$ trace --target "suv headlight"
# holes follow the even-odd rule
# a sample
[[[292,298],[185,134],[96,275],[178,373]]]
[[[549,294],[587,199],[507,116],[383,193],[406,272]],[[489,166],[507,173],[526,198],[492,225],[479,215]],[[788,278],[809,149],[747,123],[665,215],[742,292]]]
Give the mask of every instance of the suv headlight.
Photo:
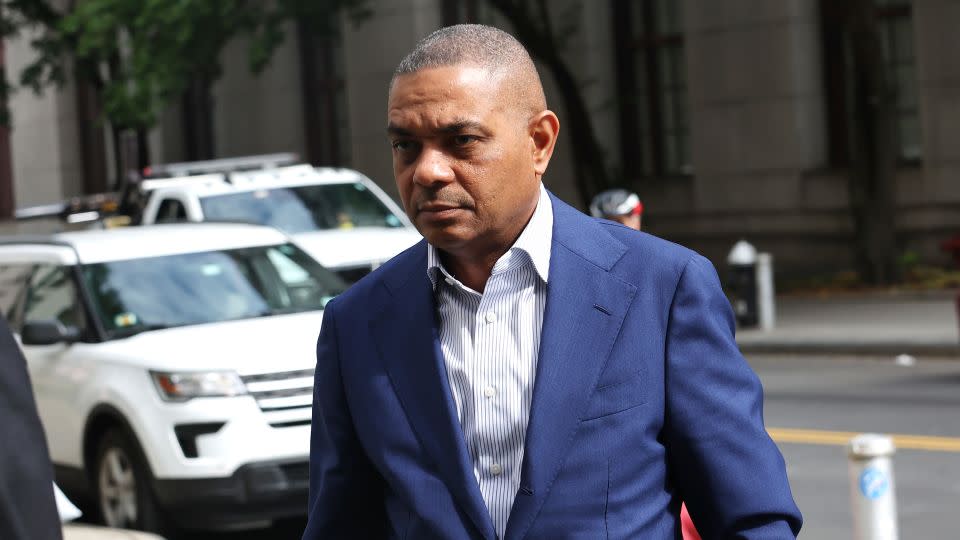
[[[151,376],[162,398],[167,401],[185,401],[198,397],[228,397],[242,395],[247,393],[244,383],[236,372],[228,371],[193,372],[164,372],[150,371]]]

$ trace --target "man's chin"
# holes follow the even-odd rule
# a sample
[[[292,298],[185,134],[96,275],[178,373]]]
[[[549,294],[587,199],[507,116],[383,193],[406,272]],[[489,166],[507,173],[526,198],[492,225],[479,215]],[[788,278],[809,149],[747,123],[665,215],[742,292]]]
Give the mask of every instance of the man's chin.
[[[470,236],[474,233],[470,226],[471,222],[464,209],[455,209],[442,212],[421,212],[414,218],[414,223],[422,235],[429,240],[433,238],[448,238],[452,240]]]
[[[441,250],[449,252],[458,250],[467,244],[472,236],[468,232],[456,227],[446,227],[444,228],[420,228],[420,231],[428,243]]]

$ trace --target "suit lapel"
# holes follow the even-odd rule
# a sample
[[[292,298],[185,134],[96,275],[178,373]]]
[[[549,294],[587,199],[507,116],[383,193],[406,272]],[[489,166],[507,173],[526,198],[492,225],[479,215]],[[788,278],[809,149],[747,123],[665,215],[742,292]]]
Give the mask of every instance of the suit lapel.
[[[443,480],[484,538],[492,539],[495,535],[494,528],[474,475],[449,387],[436,324],[432,285],[426,274],[426,244],[422,242],[400,267],[388,275],[394,279],[385,282],[389,295],[385,308],[371,323],[371,330],[391,381],[421,445],[436,465]]]
[[[547,496],[551,483],[558,473],[588,401],[621,327],[637,289],[607,272],[623,254],[626,248],[595,222],[555,199],[553,237],[545,312],[535,385],[526,437],[520,489],[514,502],[505,534],[506,540],[523,538]]]

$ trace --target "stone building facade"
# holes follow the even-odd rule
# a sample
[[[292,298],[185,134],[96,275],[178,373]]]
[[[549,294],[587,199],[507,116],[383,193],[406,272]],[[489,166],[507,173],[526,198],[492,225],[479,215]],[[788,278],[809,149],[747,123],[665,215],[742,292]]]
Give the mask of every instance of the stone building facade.
[[[778,260],[778,271],[792,275],[852,267],[853,233],[846,183],[850,165],[844,98],[849,75],[844,70],[845,49],[829,18],[829,0],[556,0],[548,2],[559,25],[574,18],[577,28],[563,39],[563,54],[579,80],[609,167],[624,184],[639,192],[646,206],[645,227],[655,234],[698,249],[719,264],[735,240],[745,237]],[[208,112],[214,157],[293,150],[314,164],[349,166],[362,171],[395,195],[384,125],[387,84],[400,57],[420,38],[444,24],[475,20],[511,28],[484,0],[371,0],[372,17],[356,25],[344,19],[338,37],[315,36],[304,26],[291,25],[288,38],[265,73],[255,78],[247,73],[244,43],[233,43],[224,55],[225,76],[215,85]],[[960,60],[955,33],[960,26],[960,0],[876,0],[888,64],[897,90],[898,157],[895,219],[900,250],[937,264],[948,262],[938,243],[960,231]],[[106,129],[90,120],[87,95],[74,85],[38,97],[21,91],[10,100],[15,126],[7,138],[11,161],[6,173],[0,158],[0,198],[17,207],[47,202],[112,184],[113,151]],[[197,125],[186,102],[173,105],[150,137],[152,162],[179,161],[198,155],[191,134]],[[542,72],[549,100],[561,117],[560,144],[545,183],[561,197],[577,205],[579,199],[570,171],[570,138],[563,135],[563,107],[547,72]],[[30,51],[24,41],[5,43],[5,68],[9,76],[25,63]]]

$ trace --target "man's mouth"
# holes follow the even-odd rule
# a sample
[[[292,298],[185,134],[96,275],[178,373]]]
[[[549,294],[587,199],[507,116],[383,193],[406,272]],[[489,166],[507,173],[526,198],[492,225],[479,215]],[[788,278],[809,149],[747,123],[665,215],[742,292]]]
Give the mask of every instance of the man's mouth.
[[[462,207],[458,204],[436,201],[428,201],[418,205],[418,212],[423,212],[436,213],[459,209]]]
[[[417,205],[417,218],[420,223],[425,225],[430,223],[437,224],[449,223],[459,219],[461,215],[468,207],[454,202],[442,201],[435,200],[422,202]]]

